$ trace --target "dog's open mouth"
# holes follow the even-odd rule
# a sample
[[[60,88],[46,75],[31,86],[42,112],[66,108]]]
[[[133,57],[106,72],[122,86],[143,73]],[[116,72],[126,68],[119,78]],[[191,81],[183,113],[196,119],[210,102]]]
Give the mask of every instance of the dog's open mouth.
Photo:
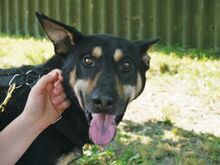
[[[89,131],[89,135],[91,139],[95,144],[102,145],[102,146],[106,145],[110,143],[114,137],[116,130],[116,128],[115,115],[103,114],[92,114],[92,118],[93,117],[91,121]]]
[[[89,136],[93,143],[99,145],[104,146],[110,143],[113,139],[115,135],[116,131],[116,126],[115,115],[106,114],[96,113],[91,114],[91,113],[87,111],[87,120],[89,116],[90,123],[89,130]]]

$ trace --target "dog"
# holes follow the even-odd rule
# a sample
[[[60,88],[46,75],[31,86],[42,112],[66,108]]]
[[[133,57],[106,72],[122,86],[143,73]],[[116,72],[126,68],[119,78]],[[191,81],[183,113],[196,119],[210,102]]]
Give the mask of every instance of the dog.
[[[106,34],[85,35],[74,28],[57,21],[42,14],[36,11],[36,15],[45,33],[54,46],[55,55],[50,59],[42,64],[34,66],[23,66],[18,68],[4,69],[0,69],[0,104],[6,96],[9,87],[12,83],[16,83],[16,88],[4,111],[0,113],[0,130],[4,129],[7,125],[23,111],[30,90],[40,77],[57,68],[61,69],[64,77],[63,86],[68,97],[71,101],[71,105],[62,115],[62,119],[48,127],[46,130],[41,133],[17,163],[24,165],[37,164],[46,165],[59,163],[65,157],[62,155],[68,155],[73,161],[74,155],[82,155],[82,146],[88,143],[92,143],[104,146],[108,144],[113,140],[116,133],[116,127],[122,119],[128,104],[140,95],[144,88],[146,79],[144,74],[149,68],[150,58],[146,52],[151,46],[156,43],[159,39],[146,40],[140,41],[130,41],[126,39]]]

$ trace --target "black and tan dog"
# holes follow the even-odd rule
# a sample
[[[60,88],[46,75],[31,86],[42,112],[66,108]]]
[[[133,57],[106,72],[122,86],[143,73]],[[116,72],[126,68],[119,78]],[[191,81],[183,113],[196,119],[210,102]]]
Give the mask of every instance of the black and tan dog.
[[[0,102],[4,100],[9,85],[12,81],[16,83],[17,87],[4,112],[0,113],[0,131],[22,112],[29,92],[33,84],[42,76],[55,68],[60,68],[63,72],[65,90],[72,103],[70,107],[63,113],[63,118],[56,123],[45,130],[33,143],[17,164],[34,164],[45,165],[57,163],[62,155],[69,155],[70,158],[74,158],[70,153],[80,151],[83,145],[87,143],[93,143],[101,145],[107,145],[112,141],[115,135],[117,124],[121,121],[126,110],[127,105],[141,93],[145,84],[145,73],[149,67],[149,57],[146,52],[150,46],[159,40],[131,41],[110,35],[83,35],[75,29],[71,27],[47,17],[37,12],[36,14],[45,32],[54,45],[55,51],[55,55],[44,64],[35,66],[25,66],[18,68],[0,70]]]

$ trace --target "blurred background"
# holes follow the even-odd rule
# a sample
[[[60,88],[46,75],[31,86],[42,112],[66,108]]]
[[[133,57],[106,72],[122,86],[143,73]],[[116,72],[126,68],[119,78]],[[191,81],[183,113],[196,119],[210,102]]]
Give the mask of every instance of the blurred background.
[[[161,42],[148,51],[151,58],[151,69],[146,73],[147,81],[142,95],[132,102],[128,108],[124,119],[119,125],[116,138],[112,144],[104,148],[93,145],[85,145],[84,150],[84,156],[72,164],[89,165],[193,165],[220,165],[220,159],[220,0],[0,0],[0,68],[18,67],[22,65],[39,64],[44,62],[53,56],[53,46],[46,38],[35,16],[35,11],[39,11],[51,17],[74,27],[85,34],[108,33],[134,40],[161,37]]]

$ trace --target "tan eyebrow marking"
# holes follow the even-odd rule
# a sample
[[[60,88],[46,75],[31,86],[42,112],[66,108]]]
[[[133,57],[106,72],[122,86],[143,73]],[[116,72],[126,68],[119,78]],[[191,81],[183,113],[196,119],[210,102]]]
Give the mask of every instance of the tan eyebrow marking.
[[[118,62],[122,59],[124,55],[123,54],[121,49],[116,49],[114,53],[114,57],[113,55],[115,61]]]
[[[96,46],[96,48],[95,46],[92,52],[92,56],[96,58],[100,58],[102,55],[102,48],[100,46]]]

